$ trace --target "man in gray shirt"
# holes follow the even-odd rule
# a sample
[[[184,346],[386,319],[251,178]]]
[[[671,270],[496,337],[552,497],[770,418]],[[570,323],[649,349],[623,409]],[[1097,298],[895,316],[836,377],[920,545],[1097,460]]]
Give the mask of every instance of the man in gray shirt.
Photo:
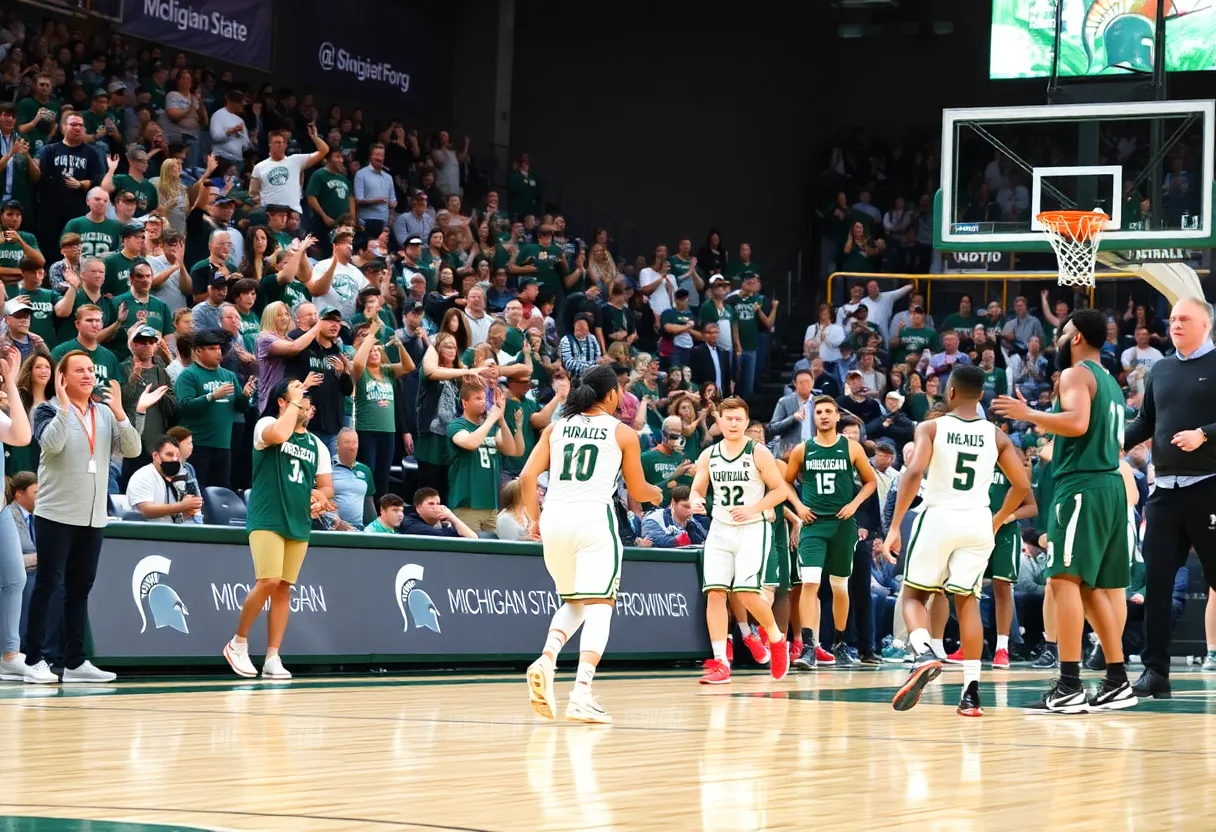
[[[376,238],[388,223],[390,211],[396,209],[395,185],[392,176],[384,166],[385,148],[381,143],[375,143],[370,146],[369,157],[369,164],[358,171],[354,178],[354,190],[359,221],[364,227],[369,237]]]
[[[1017,296],[1014,302],[1014,315],[1005,325],[1002,331],[1002,337],[1008,347],[1015,342],[1025,346],[1032,336],[1037,336],[1041,343],[1045,343],[1045,335],[1040,321],[1029,314],[1026,298],[1022,296]]]

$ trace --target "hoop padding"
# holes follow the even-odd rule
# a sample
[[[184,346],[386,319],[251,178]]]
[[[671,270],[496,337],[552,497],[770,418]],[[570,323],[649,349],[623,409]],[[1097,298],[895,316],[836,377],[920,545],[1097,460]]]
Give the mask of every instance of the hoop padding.
[[[1191,299],[1204,300],[1204,294],[1197,274],[1188,264],[1178,262],[1174,263],[1151,263],[1130,267],[1132,271],[1162,293],[1172,306],[1182,299]]]
[[[1049,239],[1057,256],[1059,273],[1059,285],[1094,287],[1094,273],[1099,244],[1109,218],[1105,213],[1094,211],[1055,211],[1040,213],[1037,217]]]

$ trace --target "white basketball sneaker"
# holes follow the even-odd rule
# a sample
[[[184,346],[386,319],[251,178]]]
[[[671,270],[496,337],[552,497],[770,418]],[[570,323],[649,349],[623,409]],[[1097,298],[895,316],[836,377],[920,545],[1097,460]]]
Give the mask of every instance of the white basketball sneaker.
[[[566,720],[600,724],[612,724],[612,719],[598,703],[588,686],[581,686],[576,684],[571,693],[565,714]]]
[[[530,665],[527,671],[527,680],[530,698],[530,704],[534,712],[543,719],[552,720],[556,718],[556,704],[553,687],[554,679],[554,668],[553,663],[547,656],[543,655]]]
[[[85,661],[78,667],[74,669],[65,668],[62,679],[63,683],[107,683],[115,681],[116,677],[115,673],[99,669],[89,661]]]
[[[237,643],[234,638],[227,643],[223,650],[223,654],[233,671],[239,676],[246,678],[253,678],[257,676],[257,670],[249,659],[247,642]]]
[[[52,672],[45,661],[40,661],[32,665],[27,666],[23,678],[24,682],[32,684],[55,684],[59,682],[59,677]]]
[[[292,674],[286,670],[279,655],[276,654],[266,659],[262,670],[262,677],[275,680],[291,680]]]
[[[24,655],[18,653],[11,662],[0,659],[0,681],[13,681],[20,682],[24,681],[28,668],[24,661]]]

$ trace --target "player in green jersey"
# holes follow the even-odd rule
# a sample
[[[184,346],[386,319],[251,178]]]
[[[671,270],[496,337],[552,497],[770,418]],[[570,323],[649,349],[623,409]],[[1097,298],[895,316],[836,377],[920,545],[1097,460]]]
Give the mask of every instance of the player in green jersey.
[[[835,401],[827,395],[814,399],[815,436],[794,447],[787,463],[786,480],[791,483],[802,477],[801,491],[793,504],[795,512],[805,524],[801,531],[798,548],[803,583],[799,601],[804,647],[803,655],[794,661],[794,667],[810,670],[820,664],[853,663],[843,644],[849,609],[847,586],[858,536],[854,513],[877,488],[875,476],[861,444],[838,433],[837,428],[841,415]],[[815,643],[814,628],[820,617],[818,590],[825,570],[831,583],[835,634],[832,653],[823,650]]]
[[[985,575],[990,580],[994,606],[996,645],[992,662],[993,668],[1007,668],[1010,663],[1008,648],[1014,608],[1013,586],[1017,580],[1021,551],[1021,535],[1018,521],[1038,515],[1038,510],[1033,491],[1028,491],[1021,504],[996,532],[994,546]],[[1000,511],[1010,487],[1009,481],[999,467],[994,471],[992,483],[989,489],[989,507],[995,517]],[[947,660],[952,662],[956,657],[952,654]],[[957,659],[962,660],[961,647]]]
[[[269,598],[267,653],[261,676],[273,679],[291,679],[291,674],[283,667],[279,652],[289,616],[292,585],[296,584],[307,549],[312,519],[320,514],[333,495],[330,454],[320,440],[306,429],[308,404],[301,381],[282,379],[271,392],[266,409],[255,426],[252,485],[254,497],[250,501],[246,524],[255,567],[256,584],[246,595],[235,636],[224,647],[223,654],[235,673],[246,678],[258,675],[249,657],[247,637],[254,622]]]
[[[1054,435],[1053,461],[1054,493],[1048,516],[1048,575],[1055,602],[1061,674],[1038,707],[1055,713],[1071,713],[1128,708],[1138,703],[1127,679],[1121,641],[1121,611],[1125,606],[1125,591],[1131,577],[1125,488],[1119,471],[1125,424],[1125,402],[1117,381],[1100,364],[1100,351],[1105,341],[1106,318],[1097,310],[1078,310],[1062,325],[1056,347],[1060,369],[1059,397],[1052,413],[1033,411],[1022,398],[999,397],[991,408],[1001,416],[1038,425]],[[1094,695],[1088,698],[1080,680],[1082,635],[1087,614],[1106,652],[1107,673]]]
[[[798,606],[801,587],[801,572],[797,554],[797,548],[802,522],[787,502],[778,507],[772,520],[772,544],[769,562],[769,572],[765,578],[764,585],[769,593],[774,616],[783,633],[792,634],[789,642],[791,660],[800,656],[804,650]],[[746,432],[747,438],[764,445],[765,435],[764,423],[753,419]],[[778,470],[784,479],[787,469],[787,460],[775,458]]]

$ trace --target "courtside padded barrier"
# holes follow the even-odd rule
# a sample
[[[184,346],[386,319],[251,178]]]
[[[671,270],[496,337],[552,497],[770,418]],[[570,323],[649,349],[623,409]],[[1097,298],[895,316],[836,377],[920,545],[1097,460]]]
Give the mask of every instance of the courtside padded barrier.
[[[462,666],[472,662],[522,661],[534,658],[542,648],[551,616],[560,603],[544,565],[540,544],[528,543],[314,531],[298,584],[292,589],[292,614],[282,652],[288,665],[423,663]],[[245,530],[225,527],[112,522],[108,528],[90,601],[90,623],[94,653],[100,665],[222,665],[221,650],[235,629],[240,607],[255,580]],[[696,660],[710,653],[699,574],[699,551],[625,548],[608,659]],[[250,635],[252,655],[265,653],[265,623],[261,617]],[[569,656],[577,653],[577,637],[566,647]]]

